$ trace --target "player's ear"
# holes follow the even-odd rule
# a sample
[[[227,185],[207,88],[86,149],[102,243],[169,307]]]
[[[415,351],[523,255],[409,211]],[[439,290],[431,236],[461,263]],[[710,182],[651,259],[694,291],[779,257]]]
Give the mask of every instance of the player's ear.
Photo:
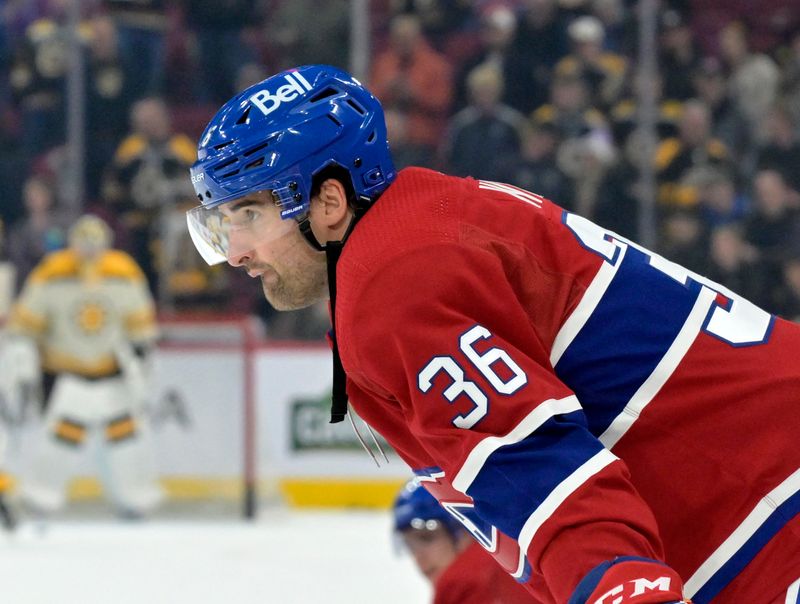
[[[311,212],[313,221],[317,226],[329,229],[332,235],[347,226],[349,215],[349,209],[346,189],[340,181],[334,178],[328,178],[321,183],[319,193],[312,199]]]

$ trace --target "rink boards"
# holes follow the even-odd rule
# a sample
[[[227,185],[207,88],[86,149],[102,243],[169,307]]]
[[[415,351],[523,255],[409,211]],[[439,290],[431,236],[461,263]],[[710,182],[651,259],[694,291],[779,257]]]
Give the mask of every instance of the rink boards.
[[[246,475],[254,476],[263,494],[277,491],[289,504],[301,506],[387,506],[411,471],[383,442],[391,462],[378,468],[358,442],[348,421],[334,425],[328,424],[331,365],[330,351],[323,345],[261,345],[246,349],[237,345],[171,345],[161,346],[156,353],[153,397],[148,413],[160,475],[170,497],[184,499],[239,498]],[[7,454],[9,469],[23,475],[39,423],[31,418],[21,426],[13,426]],[[100,493],[96,478],[102,450],[93,442],[88,448],[71,493],[76,497],[91,497]],[[356,421],[364,437],[368,436],[362,422]]]

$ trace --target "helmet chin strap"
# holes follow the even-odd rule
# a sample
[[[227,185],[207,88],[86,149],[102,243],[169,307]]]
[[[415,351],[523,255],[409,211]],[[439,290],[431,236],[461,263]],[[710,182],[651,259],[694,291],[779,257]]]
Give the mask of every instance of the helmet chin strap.
[[[301,233],[312,247],[316,250],[325,252],[326,256],[330,306],[331,324],[330,336],[332,344],[333,362],[333,378],[331,412],[330,423],[338,423],[343,421],[348,412],[348,399],[346,391],[346,374],[340,357],[336,335],[336,267],[343,248],[358,221],[362,218],[368,207],[370,199],[359,198],[355,204],[352,218],[346,230],[339,241],[328,241],[324,245],[320,243],[312,231],[308,213],[301,219],[298,225]]]

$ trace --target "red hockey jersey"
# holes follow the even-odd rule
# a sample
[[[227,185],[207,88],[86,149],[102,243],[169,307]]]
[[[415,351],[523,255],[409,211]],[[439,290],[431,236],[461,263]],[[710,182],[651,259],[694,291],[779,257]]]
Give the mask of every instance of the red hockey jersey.
[[[530,604],[535,601],[528,592],[501,569],[478,543],[472,543],[446,568],[434,585],[433,604]]]
[[[504,184],[456,178],[421,169],[405,169],[357,225],[344,248],[337,270],[336,334],[354,409],[392,444],[444,506],[466,526],[499,563],[543,603],[565,603],[581,578],[599,563],[625,555],[663,560],[679,573],[693,602],[768,603],[781,596],[800,574],[800,326],[778,319],[724,288],[533,194]]]

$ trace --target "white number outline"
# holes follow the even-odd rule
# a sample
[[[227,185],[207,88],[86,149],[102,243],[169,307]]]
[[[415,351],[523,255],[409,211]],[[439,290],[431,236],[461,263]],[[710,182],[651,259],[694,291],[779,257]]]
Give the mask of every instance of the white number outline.
[[[706,278],[597,225],[583,217],[565,211],[561,221],[573,234],[584,248],[600,256],[614,267],[621,256],[618,251],[625,247],[632,247],[645,255],[648,259],[649,265],[683,285],[688,287],[692,281],[727,298],[727,305],[714,301],[702,327],[704,332],[734,347],[742,347],[762,344],[769,339],[776,318],[751,302],[725,287]]]
[[[489,330],[480,325],[475,325],[459,337],[459,348],[470,362],[484,377],[499,394],[511,395],[527,384],[527,375],[505,350],[495,346],[480,355],[473,347],[476,340],[487,339],[493,335]],[[465,371],[452,356],[435,356],[418,373],[418,387],[422,393],[428,393],[432,387],[434,378],[440,371],[444,371],[453,381],[442,393],[448,404],[453,404],[462,393],[472,401],[474,407],[469,413],[456,415],[451,422],[460,429],[471,429],[489,413],[489,399],[481,388],[473,381],[466,379]],[[499,360],[503,361],[514,375],[505,382],[490,366]]]

